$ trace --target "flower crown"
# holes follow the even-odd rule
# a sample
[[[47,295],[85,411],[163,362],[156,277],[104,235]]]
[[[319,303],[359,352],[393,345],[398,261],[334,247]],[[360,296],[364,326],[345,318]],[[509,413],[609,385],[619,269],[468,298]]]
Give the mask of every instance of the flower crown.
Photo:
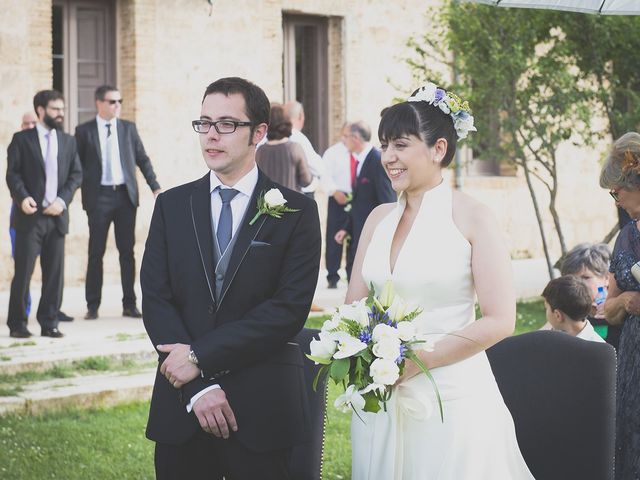
[[[474,118],[471,114],[471,110],[467,101],[463,101],[461,98],[454,94],[436,86],[434,83],[428,82],[427,84],[419,88],[413,96],[409,97],[407,101],[412,102],[424,101],[431,105],[439,107],[442,112],[451,116],[459,140],[466,138],[470,131],[477,131],[474,125]]]

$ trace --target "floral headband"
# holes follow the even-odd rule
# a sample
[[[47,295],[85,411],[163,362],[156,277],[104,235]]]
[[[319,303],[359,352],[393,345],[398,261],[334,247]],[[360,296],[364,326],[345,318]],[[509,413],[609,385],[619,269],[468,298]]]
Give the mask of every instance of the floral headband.
[[[436,86],[434,83],[429,82],[421,87],[413,96],[409,97],[407,101],[412,102],[424,101],[431,105],[439,107],[442,112],[451,116],[459,140],[466,138],[470,131],[477,131],[474,125],[474,118],[471,114],[471,110],[467,101],[462,101],[462,99],[456,95]]]

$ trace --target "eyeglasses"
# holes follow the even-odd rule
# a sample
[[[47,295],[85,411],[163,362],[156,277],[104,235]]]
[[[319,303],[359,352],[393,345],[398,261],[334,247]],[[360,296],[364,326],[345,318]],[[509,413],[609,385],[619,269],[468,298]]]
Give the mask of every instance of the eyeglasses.
[[[609,191],[609,193],[616,203],[617,201],[618,203],[619,196],[619,192],[615,191],[616,190],[613,190]]]
[[[195,132],[205,134],[209,132],[212,126],[214,127],[218,134],[229,134],[234,133],[237,127],[252,126],[254,123],[241,121],[223,120],[213,122],[208,120],[192,120],[192,126]]]
[[[121,104],[122,106],[123,100],[121,99],[105,99],[104,102],[108,102],[110,105],[114,105],[117,103]]]

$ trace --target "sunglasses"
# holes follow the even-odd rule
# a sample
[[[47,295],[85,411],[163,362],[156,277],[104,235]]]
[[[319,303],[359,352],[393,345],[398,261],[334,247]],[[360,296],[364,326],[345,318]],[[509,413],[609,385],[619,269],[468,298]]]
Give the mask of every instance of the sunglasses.
[[[121,99],[107,99],[103,101],[110,103],[108,104],[113,105],[115,105],[117,103],[122,104],[123,102],[123,100]]]
[[[616,202],[618,202],[619,197],[619,193],[616,191],[612,190],[608,192],[614,200]]]

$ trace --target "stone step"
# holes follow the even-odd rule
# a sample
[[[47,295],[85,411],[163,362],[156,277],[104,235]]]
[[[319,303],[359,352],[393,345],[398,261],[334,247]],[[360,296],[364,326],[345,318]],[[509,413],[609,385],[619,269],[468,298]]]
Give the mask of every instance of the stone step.
[[[134,373],[120,372],[107,372],[100,374],[56,379],[26,384],[23,387],[23,391],[13,396],[0,397],[0,416],[10,413],[24,415],[33,415],[52,411],[63,410],[70,407],[86,408],[115,406],[119,404],[150,399],[156,368],[147,368]]]

